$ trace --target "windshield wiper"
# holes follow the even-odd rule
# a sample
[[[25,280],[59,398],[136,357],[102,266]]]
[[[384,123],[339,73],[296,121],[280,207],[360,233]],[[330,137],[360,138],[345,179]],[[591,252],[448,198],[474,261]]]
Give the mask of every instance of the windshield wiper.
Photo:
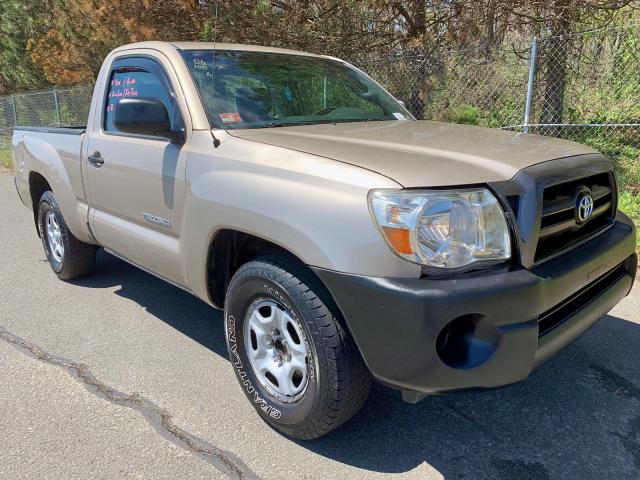
[[[335,120],[312,120],[314,121],[298,122],[275,121],[259,128],[272,128],[279,127],[294,126],[311,125],[318,124],[335,123]]]
[[[270,128],[281,127],[290,126],[301,125],[301,123],[299,122],[288,122],[278,121],[274,121],[260,127],[257,128]]]
[[[271,128],[293,126],[315,125],[322,124],[352,123],[359,122],[382,121],[393,120],[386,118],[380,118],[374,117],[372,118],[350,119],[333,119],[319,120],[291,122],[283,121],[273,121],[267,124],[255,127],[253,128]]]

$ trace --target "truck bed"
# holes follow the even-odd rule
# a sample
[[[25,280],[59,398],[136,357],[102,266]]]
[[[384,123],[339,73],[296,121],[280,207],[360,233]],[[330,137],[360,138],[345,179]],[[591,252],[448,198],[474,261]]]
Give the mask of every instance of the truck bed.
[[[30,206],[39,200],[39,194],[33,199],[31,186],[46,181],[55,195],[62,210],[69,213],[65,216],[68,226],[77,237],[85,238],[82,234],[86,228],[86,215],[76,212],[85,210],[86,200],[83,184],[81,158],[85,131],[85,127],[57,128],[47,127],[21,126],[14,129],[12,142],[16,188],[24,204]]]
[[[44,133],[51,133],[71,135],[81,135],[86,132],[86,126],[62,127],[49,127],[27,126],[18,126],[14,128],[14,130],[25,131],[30,131]]]

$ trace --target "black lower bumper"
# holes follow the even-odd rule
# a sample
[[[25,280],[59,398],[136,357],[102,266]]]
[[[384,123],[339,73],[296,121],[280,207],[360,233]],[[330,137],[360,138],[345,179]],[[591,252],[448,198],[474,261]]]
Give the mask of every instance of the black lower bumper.
[[[425,277],[417,279],[399,279],[358,276],[315,268],[316,272],[334,297],[371,372],[382,383],[401,389],[411,398],[410,392],[437,393],[463,389],[496,387],[525,379],[534,368],[578,337],[619,302],[631,289],[636,274],[635,227],[625,215],[619,214],[613,225],[605,232],[567,253],[531,270],[512,267],[445,278]]]

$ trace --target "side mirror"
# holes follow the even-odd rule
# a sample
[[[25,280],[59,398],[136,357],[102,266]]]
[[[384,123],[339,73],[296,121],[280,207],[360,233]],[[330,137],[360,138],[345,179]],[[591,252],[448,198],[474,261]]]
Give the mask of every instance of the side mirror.
[[[184,143],[184,131],[172,131],[168,110],[164,103],[154,98],[142,97],[135,98],[123,98],[116,104],[114,116],[114,125],[119,131],[138,135],[156,136],[168,139],[174,143]]]
[[[402,100],[397,100],[400,105],[402,105],[402,107],[406,108],[406,103]]]

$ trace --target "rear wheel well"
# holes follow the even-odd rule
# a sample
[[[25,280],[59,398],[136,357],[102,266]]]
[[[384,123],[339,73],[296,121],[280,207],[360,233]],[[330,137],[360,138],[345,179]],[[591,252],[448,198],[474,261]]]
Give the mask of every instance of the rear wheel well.
[[[29,177],[29,187],[32,204],[35,225],[38,230],[38,222],[37,218],[38,214],[39,202],[44,192],[52,190],[49,184],[45,178],[40,174],[36,172],[30,172]]]
[[[262,238],[236,230],[226,229],[217,232],[209,248],[207,271],[207,286],[209,297],[214,304],[220,307],[224,306],[227,289],[234,274],[242,265],[259,258],[276,255],[285,257],[307,271],[320,285],[322,283],[308,266],[292,253],[280,246]],[[321,288],[326,290],[323,284]]]

